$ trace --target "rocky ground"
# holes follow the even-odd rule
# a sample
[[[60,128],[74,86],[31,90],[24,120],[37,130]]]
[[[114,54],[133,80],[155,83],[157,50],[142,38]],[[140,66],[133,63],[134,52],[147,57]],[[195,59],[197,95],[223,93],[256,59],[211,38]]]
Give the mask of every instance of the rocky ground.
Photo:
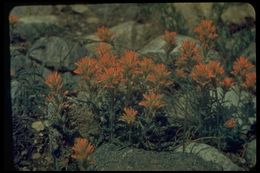
[[[86,55],[90,56],[94,55],[94,49],[97,44],[97,38],[95,35],[96,28],[104,25],[108,27],[116,34],[115,47],[120,53],[127,49],[134,50],[143,55],[146,55],[166,63],[164,56],[165,52],[161,49],[165,43],[159,38],[165,29],[155,14],[144,15],[144,11],[145,4],[102,4],[97,5],[68,5],[46,6],[33,6],[15,7],[10,14],[18,17],[18,21],[14,24],[10,24],[10,55],[11,69],[10,67],[11,79],[11,90],[13,117],[15,168],[25,171],[34,170],[51,170],[50,165],[52,161],[50,157],[47,153],[48,136],[45,121],[47,115],[41,114],[41,105],[36,103],[36,97],[35,93],[38,89],[27,91],[26,88],[33,85],[41,88],[37,81],[51,71],[56,70],[61,71],[66,81],[70,82],[72,78],[71,72],[74,68],[74,64],[76,60]],[[256,140],[252,139],[245,147],[245,159],[241,159],[236,156],[223,153],[212,147],[205,144],[198,144],[197,149],[191,151],[188,146],[183,154],[180,149],[173,152],[161,152],[147,151],[128,147],[120,149],[112,144],[104,144],[99,147],[94,154],[96,158],[97,170],[218,170],[245,170],[255,166],[256,160]],[[235,4],[235,6],[228,6],[220,15],[223,22],[228,25],[238,26],[246,22],[246,19],[251,18],[255,19],[255,13],[251,6],[247,4],[240,5]],[[213,4],[178,4],[174,5],[177,11],[182,15],[189,28],[194,28],[195,22],[201,15],[207,17],[212,15]],[[80,120],[84,132],[89,131],[95,131],[96,127],[91,119]],[[255,61],[255,42],[252,42],[245,50],[240,50]],[[20,79],[26,76],[26,72],[32,74],[36,70],[39,75],[39,79],[34,80],[26,77],[27,82]],[[179,46],[184,38],[194,39],[189,33],[193,31],[190,29],[186,35],[180,35],[176,38]],[[88,126],[89,130],[86,130],[85,122],[93,125]],[[66,165],[69,161],[65,160],[63,169],[66,170]],[[26,103],[23,99],[24,96],[28,96]],[[178,50],[177,48],[170,53],[173,54]],[[229,99],[235,96],[231,92]],[[245,163],[251,166],[244,167]],[[233,102],[237,101],[234,97]],[[202,153],[199,151],[203,149]],[[213,54],[217,56],[221,55]]]

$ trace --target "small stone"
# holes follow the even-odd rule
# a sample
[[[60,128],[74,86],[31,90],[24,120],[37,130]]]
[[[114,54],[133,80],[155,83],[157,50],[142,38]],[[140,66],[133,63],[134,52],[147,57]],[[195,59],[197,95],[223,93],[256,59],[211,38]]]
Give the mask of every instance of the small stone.
[[[43,133],[39,133],[39,135],[41,138],[44,134]]]
[[[34,129],[38,132],[45,130],[44,129],[44,123],[43,125],[42,121],[36,121],[32,123],[32,128]]]
[[[26,167],[24,167],[20,170],[25,171],[30,171],[30,169]]]
[[[41,154],[39,153],[35,153],[32,155],[32,159],[35,160],[39,159],[41,156]]]
[[[89,11],[89,8],[87,6],[83,5],[71,5],[72,10],[77,13],[81,13],[80,14],[87,12],[85,11]]]

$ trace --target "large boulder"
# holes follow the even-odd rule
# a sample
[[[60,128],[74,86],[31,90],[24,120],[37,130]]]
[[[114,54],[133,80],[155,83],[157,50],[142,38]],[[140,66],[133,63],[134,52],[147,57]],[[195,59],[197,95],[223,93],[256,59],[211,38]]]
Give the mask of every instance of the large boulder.
[[[147,42],[148,41],[154,38],[155,33],[157,32],[156,29],[151,29],[152,27],[150,23],[142,24],[137,23],[134,21],[128,21],[115,26],[109,29],[114,33],[114,39],[113,41],[114,47],[119,54],[123,53],[126,49],[133,50],[138,50],[142,48]],[[88,35],[83,39],[87,41],[86,42],[85,46],[91,56],[95,54],[95,49],[98,45],[100,40],[98,38],[95,34],[90,34],[92,35]]]
[[[212,15],[213,11],[213,3],[173,3],[172,5],[176,10],[176,12],[181,14],[181,15],[185,21],[186,28],[188,28],[188,34],[193,35],[194,35],[194,29],[199,22],[202,16],[203,17],[208,18]],[[178,22],[178,18],[176,21]]]
[[[229,7],[225,10],[223,12],[221,15],[221,18],[224,23],[229,24],[240,24],[245,23],[247,18],[253,18],[255,21],[255,11],[253,6],[248,3],[242,3],[244,4],[239,4],[233,5]]]
[[[54,11],[54,6],[50,5],[29,5],[25,6],[17,6],[12,9],[10,13],[12,15],[19,16],[17,17],[26,16],[48,15],[52,14]]]
[[[76,5],[70,5],[71,8],[73,12],[80,14],[83,14],[88,12],[89,11],[91,10],[89,9],[88,5],[78,4]]]
[[[93,154],[96,159],[96,165],[98,171],[217,171],[221,170],[220,167],[211,162],[205,161],[198,157],[192,154],[171,152],[166,152],[146,151],[146,150],[129,147],[122,148],[113,144],[104,144],[97,148]]]
[[[159,60],[165,63],[167,62],[167,59],[166,52],[164,49],[165,45],[166,47],[167,42],[162,39],[162,34],[151,41],[147,44],[139,51],[140,53],[152,58],[155,60]],[[196,40],[190,37],[181,35],[177,35],[176,38],[176,47],[170,52],[170,56],[174,56],[178,55],[179,49],[180,48],[183,41],[185,40],[189,40],[197,42]]]
[[[69,71],[74,69],[74,64],[76,60],[86,55],[86,51],[79,43],[58,37],[52,36],[54,37],[44,37],[36,41],[34,45],[29,49],[28,54],[29,58],[30,58],[40,63],[45,65],[46,67],[63,70],[65,71]]]
[[[218,165],[225,171],[240,171],[244,170],[235,164],[227,157],[218,150],[215,148],[206,144],[193,142],[185,146],[184,151],[186,153],[191,153],[197,156],[206,161],[208,161],[212,162],[217,165]],[[183,152],[183,146],[181,146],[174,151],[178,152]]]
[[[59,25],[59,18],[58,20],[57,16],[51,15],[43,15],[41,16],[38,15],[34,16],[26,16],[20,17],[18,18],[18,22],[13,26],[11,32],[11,36],[18,36],[31,42],[33,42],[37,39],[43,36],[50,35],[55,35],[60,34],[63,30]]]
[[[113,25],[120,23],[118,22],[123,22],[131,20],[135,20],[136,15],[137,15],[140,10],[140,9],[138,6],[138,4],[132,3],[128,3],[120,4],[115,3],[111,4],[92,4],[88,5],[89,9],[95,13],[103,22],[102,23],[107,26],[115,26]]]

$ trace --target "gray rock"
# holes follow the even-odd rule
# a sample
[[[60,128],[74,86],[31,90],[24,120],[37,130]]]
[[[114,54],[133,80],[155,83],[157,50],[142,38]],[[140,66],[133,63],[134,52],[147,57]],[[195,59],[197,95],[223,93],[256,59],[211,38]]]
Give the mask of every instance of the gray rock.
[[[235,106],[239,105],[238,104],[239,97],[233,89],[238,90],[237,89],[237,88],[232,87],[234,88],[232,89],[231,89],[226,93],[224,99],[226,107],[227,106],[231,106],[231,105]],[[246,98],[248,98],[250,93],[243,91],[241,93],[241,97],[240,99],[242,100]],[[253,98],[254,106],[256,109],[256,98]],[[218,92],[219,90],[219,95],[221,91],[222,92],[219,88]]]
[[[88,57],[92,57],[96,55],[97,55],[96,50],[97,47],[99,43],[93,42],[95,43],[89,43],[84,45],[84,47],[87,51],[87,55]]]
[[[206,161],[210,161],[220,166],[221,166],[224,171],[239,171],[244,170],[235,164],[227,157],[215,148],[206,144],[193,142],[185,146],[184,152],[187,153],[192,153]],[[183,152],[183,146],[181,146],[174,151],[178,152]]]
[[[25,16],[29,16],[44,15],[49,15],[53,13],[54,7],[55,6],[49,5],[28,5],[26,6],[17,6],[12,9],[10,13],[11,15],[15,15],[19,17]]]
[[[97,169],[99,171],[121,171],[119,170],[126,171],[193,171],[220,170],[220,167],[211,162],[204,161],[198,157],[192,154],[183,153],[167,152],[162,152],[148,151],[140,149],[129,147],[123,148],[123,149],[118,146],[111,144],[104,144],[97,148],[93,155],[96,159]]]
[[[115,47],[119,50],[123,50],[128,49],[137,50],[144,46],[146,43],[147,45],[147,40],[148,40],[154,37],[154,33],[157,32],[151,28],[153,27],[149,24],[137,24],[137,23],[133,21],[129,21],[118,25],[112,28],[111,27],[111,31],[115,33],[115,41],[114,39]]]
[[[55,5],[54,7],[55,11],[57,11],[62,12],[60,11],[64,10],[68,8],[68,5]]]
[[[114,42],[114,47],[119,54],[123,53],[126,50],[138,50],[142,48],[146,43],[147,45],[147,40],[149,40],[153,39],[156,32],[157,32],[156,29],[150,29],[152,28],[151,24],[139,24],[134,21],[128,21],[130,22],[125,22],[121,24],[115,26],[109,29],[114,33],[114,37],[113,44]],[[98,45],[100,43],[90,43],[88,42],[85,46],[88,50],[88,51],[91,55],[95,54],[95,49]],[[87,35],[84,39],[86,40],[99,41],[98,37],[94,34],[90,35]]]
[[[180,13],[183,18],[185,21],[185,25],[187,26],[188,32],[190,35],[194,35],[194,29],[198,24],[202,16],[203,17],[208,18],[212,15],[213,11],[213,3],[172,3],[172,5],[176,10],[176,12]],[[175,21],[178,22],[178,19]]]
[[[254,167],[256,164],[256,139],[253,140],[249,143],[246,145],[246,149],[245,156],[246,160],[249,164],[250,167]]]
[[[74,12],[79,13],[81,14],[86,12],[90,10],[89,9],[88,5],[70,5],[71,8]]]
[[[89,5],[90,10],[94,12],[106,26],[111,26],[115,25],[120,22],[123,22],[131,20],[135,20],[136,16],[138,13],[140,9],[138,6],[138,4],[132,3],[128,4],[130,3],[118,4],[114,3],[112,4],[93,4]]]
[[[236,5],[228,7],[221,15],[221,18],[224,23],[229,24],[233,23],[234,24],[240,24],[245,22],[246,21],[246,17],[250,17],[254,19],[255,19],[255,11],[253,6],[248,3],[244,3],[242,4]]]
[[[38,132],[43,131],[45,128],[43,123],[41,122],[43,121],[36,121],[32,123],[31,127],[37,131]]]
[[[35,43],[28,52],[29,57],[44,64],[44,65],[48,67],[52,67],[56,69],[73,70],[74,68],[74,64],[78,58],[80,58],[86,55],[86,50],[78,43],[73,42],[59,37],[45,37],[36,41]]]
[[[18,23],[13,27],[12,34],[14,35],[18,35],[32,42],[41,37],[45,35],[58,34],[62,32],[64,30],[63,29],[59,27],[59,20],[56,16],[52,15],[46,15],[44,16],[27,16],[19,18]]]
[[[139,52],[145,55],[154,59],[154,60],[158,59],[162,61],[162,62],[166,62],[167,61],[166,57],[166,53],[164,49],[162,48],[167,44],[162,38],[162,36],[158,36],[143,47]],[[173,56],[178,54],[179,50],[183,41],[186,40],[191,40],[196,42],[196,40],[190,37],[181,35],[177,35],[176,38],[176,47],[171,51],[170,56]]]

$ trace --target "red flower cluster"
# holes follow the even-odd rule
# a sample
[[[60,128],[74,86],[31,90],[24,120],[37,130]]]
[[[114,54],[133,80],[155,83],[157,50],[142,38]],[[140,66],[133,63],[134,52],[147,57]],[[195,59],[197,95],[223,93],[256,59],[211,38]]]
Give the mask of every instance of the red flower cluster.
[[[237,125],[237,120],[233,118],[231,118],[227,120],[224,124],[225,127],[228,128],[232,129],[233,128]]]
[[[204,48],[211,48],[211,44],[215,41],[217,37],[217,33],[216,28],[213,23],[213,21],[209,20],[201,20],[201,22],[194,30],[194,31],[197,35],[200,42]]]
[[[190,75],[192,79],[196,81],[196,82],[202,86],[204,86],[211,82],[213,80],[219,84],[221,83],[221,78],[222,78],[224,73],[224,69],[220,64],[220,62],[216,61],[211,61],[207,64],[201,64],[195,65],[195,66],[192,71]]]
[[[162,37],[168,44],[172,45],[176,45],[176,32],[171,32],[166,30],[164,35]]]
[[[94,152],[94,147],[87,139],[81,138],[76,138],[74,144],[73,148],[72,146],[73,154],[70,156],[74,159],[79,160],[83,160],[87,158],[88,156]]]
[[[176,73],[178,77],[183,77],[187,76],[188,72],[189,74],[191,70],[194,65],[201,63],[203,58],[202,59],[201,51],[196,45],[196,43],[190,40],[184,40],[179,50],[180,51],[180,55],[176,60],[176,67],[177,65]]]
[[[120,120],[121,120],[127,123],[128,124],[133,124],[135,122],[136,118],[138,112],[135,110],[131,108],[124,108],[124,112],[123,116],[121,116]]]
[[[18,17],[14,15],[10,15],[9,18],[9,20],[10,24],[14,24],[18,22]]]
[[[249,59],[243,56],[241,56],[234,62],[233,67],[233,69],[232,73],[234,74],[237,79],[237,82],[243,87],[247,89],[251,89],[255,87],[256,81],[256,76],[255,67],[252,63],[247,60]]]
[[[113,33],[109,30],[109,28],[103,26],[99,28],[98,28],[96,32],[96,34],[100,40],[104,42],[108,42],[112,40]]]
[[[110,51],[110,54],[106,53],[100,53],[100,56],[96,58],[91,58],[85,57],[81,59],[75,63],[76,67],[74,73],[81,75],[84,80],[89,80],[95,84],[99,84],[107,88],[112,88],[117,87],[125,84],[128,80],[132,83],[150,82],[154,86],[166,86],[171,84],[169,77],[170,73],[165,65],[161,64],[155,64],[151,59],[145,58],[142,60],[140,60],[136,52],[132,51],[126,51],[121,58],[116,58]]]
[[[161,107],[165,105],[164,104],[162,100],[162,95],[159,94],[154,92],[155,91],[149,91],[148,93],[143,95],[144,99],[144,100],[138,103],[140,104],[138,105],[143,106],[149,109],[149,108],[152,109],[156,109]]]
[[[58,72],[54,72],[49,74],[48,74],[46,78],[45,79],[45,84],[53,91],[57,91],[61,89],[63,85],[62,83],[62,79],[59,73]]]

